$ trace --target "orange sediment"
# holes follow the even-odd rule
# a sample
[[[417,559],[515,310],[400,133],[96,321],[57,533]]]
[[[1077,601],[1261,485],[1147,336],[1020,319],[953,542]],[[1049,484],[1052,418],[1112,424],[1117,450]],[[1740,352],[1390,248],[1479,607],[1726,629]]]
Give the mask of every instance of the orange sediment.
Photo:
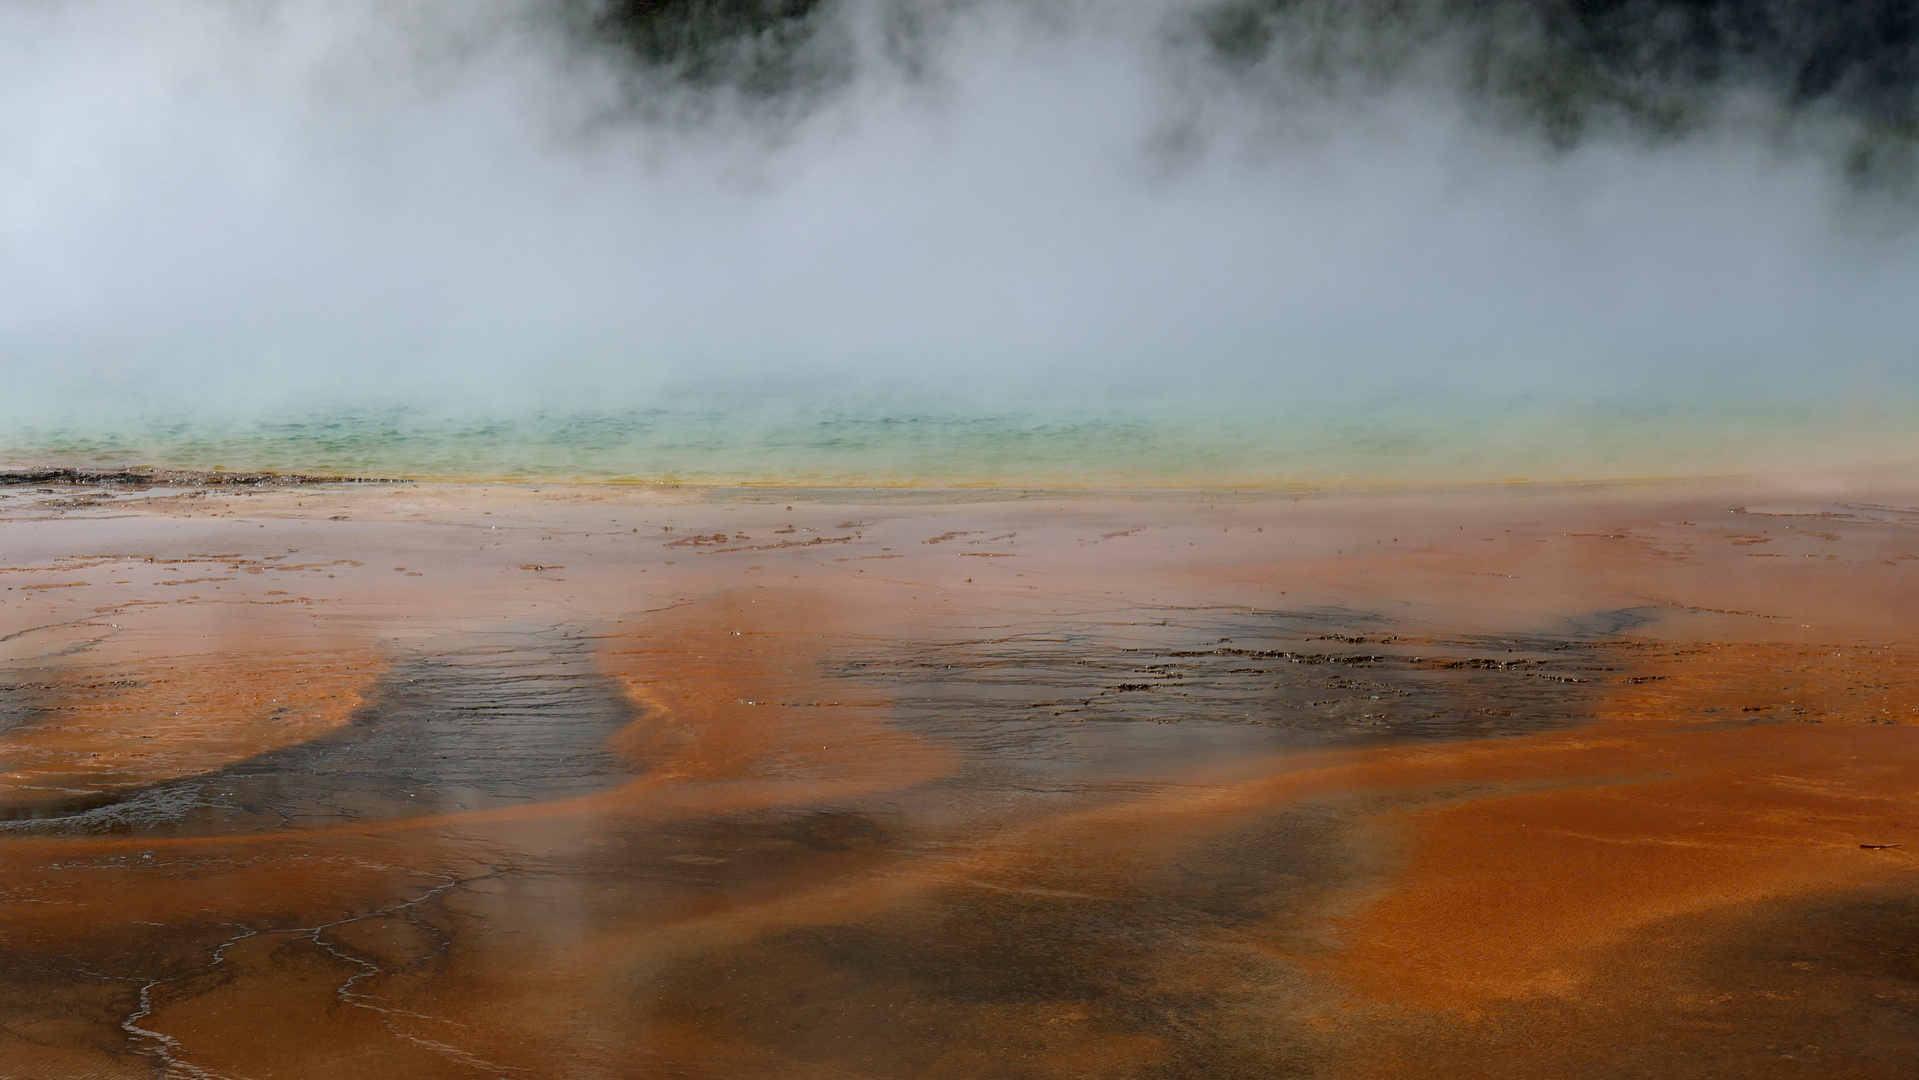
[[[727,502],[648,491],[556,498],[432,489],[261,496],[246,527],[311,561],[292,567],[195,537],[161,559],[218,551],[232,578],[176,604],[177,586],[34,562],[16,580],[71,587],[0,601],[16,643],[4,705],[24,717],[0,736],[0,921],[0,1074],[298,1076],[1052,1077],[1581,1075],[1624,1044],[1667,1045],[1668,1075],[1716,1075],[1681,1051],[1716,1054],[1756,1077],[1838,1039],[1869,1041],[1896,1061],[1899,976],[1864,971],[1857,940],[1811,937],[1782,970],[1819,972],[1824,1014],[1796,1018],[1755,940],[1824,903],[1878,928],[1919,895],[1919,653],[1895,629],[1912,592],[1905,527],[1827,516],[1801,541],[1744,493],[1401,501],[811,506],[798,497]],[[509,641],[547,657],[534,680],[587,670],[565,693],[605,685],[626,711],[543,713],[528,722],[554,740],[593,717],[596,744],[566,760],[606,773],[590,790],[547,785],[533,762],[483,777],[341,772],[338,814],[233,827],[79,824],[75,808],[313,748],[315,771],[346,769],[317,751],[392,715],[414,658]],[[1501,692],[1553,706],[1470,736],[1366,725],[1400,693],[1439,712],[1498,711]],[[420,728],[420,760],[440,762],[469,714],[453,711]],[[1443,677],[1496,673],[1479,698],[1445,698]],[[125,551],[174,512],[159,504],[115,541]],[[1337,705],[1281,694],[1310,668]],[[1511,652],[1584,658],[1577,678]],[[1262,645],[1281,616],[1309,629]],[[1857,1054],[1851,1076],[1898,1075]]]
[[[1853,665],[1832,662],[1822,649],[1819,667],[1783,676],[1796,701],[1835,718],[1825,723],[1727,710],[1701,720],[1707,702],[1750,701],[1754,687],[1783,678],[1780,669],[1803,664],[1808,650],[1727,646],[1658,666],[1668,673],[1655,691],[1632,688],[1607,696],[1597,724],[1577,732],[1490,744],[1433,761],[1398,755],[1354,778],[1356,785],[1432,791],[1432,800],[1401,815],[1405,864],[1387,893],[1342,927],[1342,947],[1327,966],[1358,994],[1397,1005],[1469,1013],[1507,999],[1582,993],[1605,953],[1664,919],[1782,897],[1868,887],[1919,872],[1919,816],[1911,813],[1919,782],[1919,727],[1867,723],[1846,708],[1876,676],[1909,672],[1912,656],[1867,652]]]

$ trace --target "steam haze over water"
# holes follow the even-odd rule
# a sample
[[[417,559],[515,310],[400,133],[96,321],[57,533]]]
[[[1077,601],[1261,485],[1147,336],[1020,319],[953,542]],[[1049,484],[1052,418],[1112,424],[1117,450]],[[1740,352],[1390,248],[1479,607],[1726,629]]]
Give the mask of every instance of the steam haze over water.
[[[0,13],[0,457],[20,462],[113,462],[390,473],[806,482],[1266,483],[1620,476],[1909,457],[1919,389],[1918,3],[1679,2],[1142,0],[1138,3],[460,0],[6,0]]]

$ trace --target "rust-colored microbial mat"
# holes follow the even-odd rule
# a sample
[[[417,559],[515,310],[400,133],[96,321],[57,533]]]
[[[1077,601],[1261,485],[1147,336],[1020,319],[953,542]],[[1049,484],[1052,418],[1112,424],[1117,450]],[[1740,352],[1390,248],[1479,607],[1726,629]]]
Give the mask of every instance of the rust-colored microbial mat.
[[[0,1078],[33,1078],[733,1078],[1911,1077],[1919,1044],[1919,496],[1857,485],[1726,484],[1370,495],[1076,496],[426,485],[11,490],[0,512]]]

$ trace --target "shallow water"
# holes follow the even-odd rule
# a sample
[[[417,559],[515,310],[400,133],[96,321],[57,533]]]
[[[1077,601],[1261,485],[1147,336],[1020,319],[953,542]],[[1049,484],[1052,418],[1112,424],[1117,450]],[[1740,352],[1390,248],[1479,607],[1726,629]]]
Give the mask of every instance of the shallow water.
[[[1443,409],[1384,400],[1348,410],[1260,405],[1225,383],[1194,398],[1161,395],[1109,402],[1097,410],[1039,400],[1023,409],[943,401],[939,395],[868,401],[827,391],[774,399],[745,394],[683,393],[646,407],[473,409],[283,407],[235,417],[87,408],[70,416],[55,407],[8,417],[0,436],[0,462],[12,466],[152,466],[392,478],[780,485],[1199,489],[1571,480],[1859,467],[1908,460],[1912,417],[1893,405],[1833,407],[1813,400],[1762,407],[1702,400],[1676,420],[1671,410],[1600,404],[1529,410],[1460,400]]]
[[[103,502],[61,490],[7,510],[0,738],[0,1076],[1105,1077],[1712,1075],[1896,1075],[1919,1042],[1919,986],[1910,967],[1919,694],[1903,626],[1919,544],[1906,513],[1772,492],[1629,491],[1423,500],[943,499],[471,486],[150,493]]]

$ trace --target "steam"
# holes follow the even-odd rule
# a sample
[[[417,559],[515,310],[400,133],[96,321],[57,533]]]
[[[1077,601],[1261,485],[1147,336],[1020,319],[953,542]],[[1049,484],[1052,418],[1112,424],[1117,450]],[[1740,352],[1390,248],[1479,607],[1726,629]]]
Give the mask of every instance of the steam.
[[[1263,5],[966,3],[708,4],[760,22],[637,36],[615,8],[514,0],[10,0],[0,13],[0,420],[26,433],[169,418],[199,426],[392,407],[446,418],[664,408],[693,399],[751,411],[837,405],[891,415],[1231,416],[1333,425],[1449,415],[1475,422],[1621,410],[1683,422],[1870,410],[1897,415],[1914,400],[1919,251],[1897,183],[1857,166],[1861,138],[1885,150],[1882,98],[1794,97],[1764,81],[1668,80],[1632,101],[1684,100],[1685,109],[1583,105],[1572,129],[1467,72],[1487,30],[1305,29]]]

